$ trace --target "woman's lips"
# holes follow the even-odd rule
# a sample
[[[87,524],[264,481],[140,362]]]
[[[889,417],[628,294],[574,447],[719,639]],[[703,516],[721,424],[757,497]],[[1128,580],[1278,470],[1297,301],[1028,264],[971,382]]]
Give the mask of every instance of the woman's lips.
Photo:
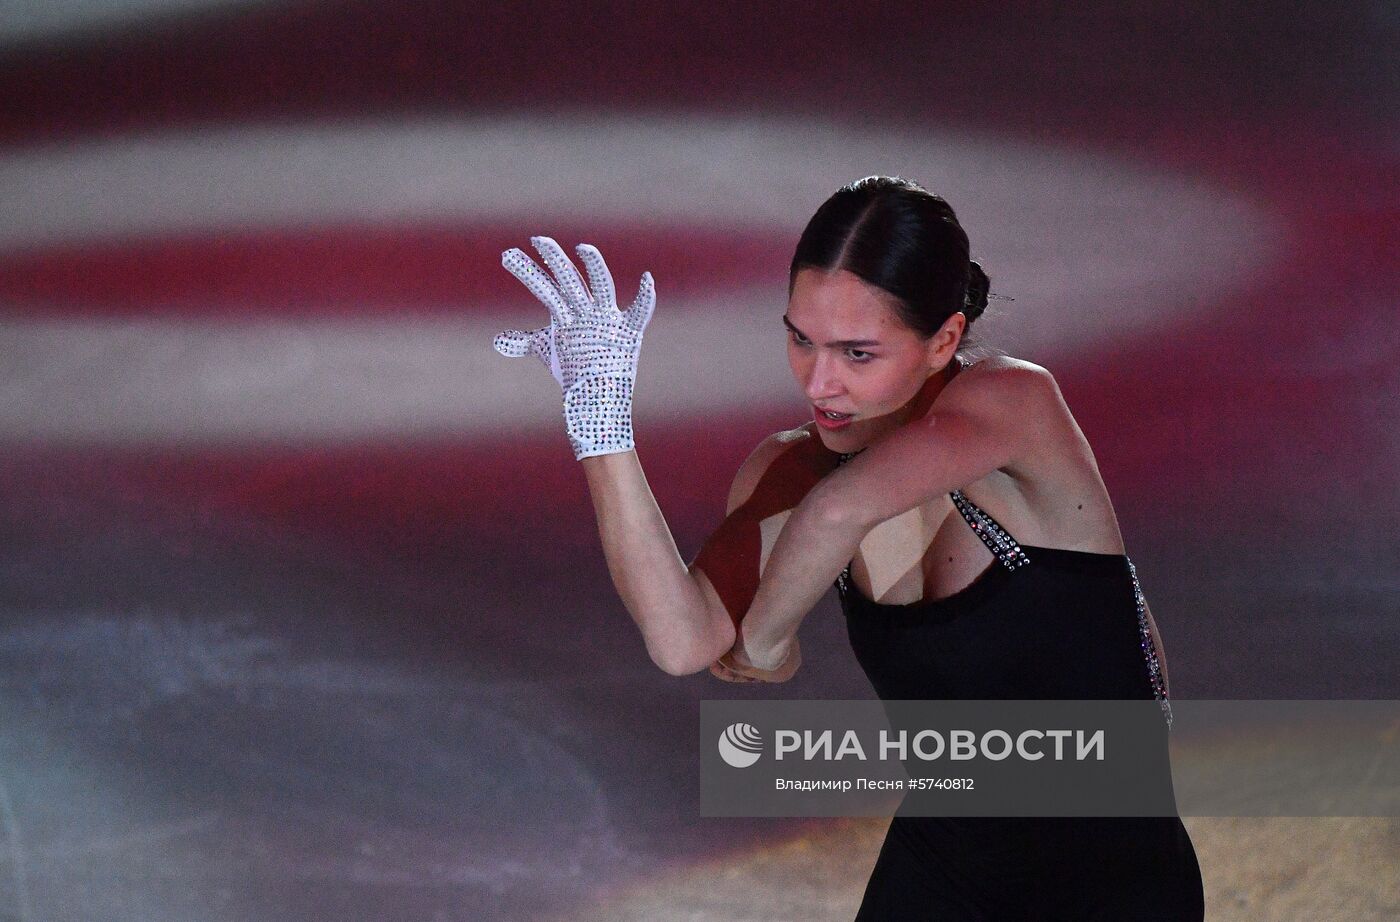
[[[832,419],[826,416],[824,411],[813,405],[813,413],[816,423],[826,429],[840,429],[850,424],[852,417],[848,415],[841,419]]]

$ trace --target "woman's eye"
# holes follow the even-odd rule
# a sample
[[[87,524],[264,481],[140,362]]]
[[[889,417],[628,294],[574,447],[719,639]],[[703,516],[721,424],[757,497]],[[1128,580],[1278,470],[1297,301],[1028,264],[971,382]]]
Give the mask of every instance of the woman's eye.
[[[845,351],[855,363],[864,363],[872,360],[875,356],[871,353],[862,350],[854,349],[849,349]],[[812,345],[806,338],[794,331],[789,330],[789,338],[792,343],[802,346]]]

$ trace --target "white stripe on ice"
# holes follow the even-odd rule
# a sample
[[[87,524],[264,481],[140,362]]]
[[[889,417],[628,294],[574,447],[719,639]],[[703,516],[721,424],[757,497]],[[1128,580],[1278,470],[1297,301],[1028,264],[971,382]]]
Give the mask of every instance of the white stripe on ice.
[[[0,0],[0,45],[12,45],[36,39],[53,39],[117,29],[143,29],[177,15],[253,6],[268,6],[277,0]]]
[[[308,442],[507,433],[554,427],[563,434],[559,387],[533,356],[510,360],[495,352],[490,341],[502,329],[547,323],[545,307],[536,312],[474,311],[457,319],[402,317],[381,319],[242,322],[147,320],[50,320],[0,323],[0,440],[99,441],[108,443],[288,441]],[[761,293],[737,292],[720,300],[668,299],[655,315],[644,340],[634,410],[644,434],[645,420],[781,401],[790,392],[800,412],[800,396],[787,368],[781,315],[785,285]],[[733,312],[735,302],[754,305],[746,315]]]
[[[233,128],[11,150],[0,156],[0,252],[187,233],[321,226],[329,222],[488,222],[518,224],[520,243],[555,226],[675,226],[711,232],[737,228],[793,242],[815,207],[840,184],[877,171],[909,176],[951,199],[997,292],[1008,294],[977,326],[985,340],[1042,363],[1115,340],[1169,329],[1265,268],[1280,236],[1270,215],[1197,179],[1153,172],[1107,156],[947,132],[887,132],[791,119],[580,115],[542,120],[523,118]],[[477,433],[558,425],[558,397],[543,370],[495,356],[488,343],[500,327],[540,325],[545,313],[523,289],[508,314],[467,303],[461,319],[311,320],[241,323],[224,320],[0,321],[0,439],[155,441],[273,439],[291,440]],[[772,285],[679,301],[658,277],[659,306],[643,348],[637,416],[788,405],[801,413],[804,404],[788,377],[778,319],[785,297],[785,265],[774,265]],[[617,273],[620,295],[630,299],[641,266]]]

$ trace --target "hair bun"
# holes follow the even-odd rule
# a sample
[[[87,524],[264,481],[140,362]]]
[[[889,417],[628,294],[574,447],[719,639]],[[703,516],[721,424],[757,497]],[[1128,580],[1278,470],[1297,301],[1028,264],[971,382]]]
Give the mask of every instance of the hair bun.
[[[976,320],[985,310],[988,304],[988,295],[990,287],[990,281],[982,267],[974,260],[969,260],[969,279],[965,303],[963,311],[969,324]]]

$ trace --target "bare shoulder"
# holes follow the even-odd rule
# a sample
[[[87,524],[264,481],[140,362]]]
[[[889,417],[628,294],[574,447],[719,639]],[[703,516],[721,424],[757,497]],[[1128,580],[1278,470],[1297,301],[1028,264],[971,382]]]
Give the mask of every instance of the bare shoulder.
[[[1035,471],[1061,466],[1069,456],[1080,456],[1084,451],[1083,438],[1052,373],[1041,365],[1007,355],[996,355],[978,361],[956,376],[935,403],[934,410],[959,413],[976,420],[979,425],[1016,445],[1015,459],[1006,470],[1023,476]]]
[[[1047,401],[1062,402],[1057,384],[1051,372],[1043,366],[1008,355],[994,355],[975,362],[954,378],[945,391],[949,402],[968,405],[996,404],[1002,407],[1033,406]]]
[[[773,433],[766,437],[754,448],[738,470],[731,485],[726,505],[727,515],[750,498],[768,474],[782,474],[782,468],[789,466],[809,470],[820,463],[820,457],[827,453],[815,431],[815,423],[808,423],[798,427]]]
[[[1060,427],[1071,417],[1058,384],[1047,368],[1011,355],[992,355],[965,368],[938,397],[933,409],[966,414],[994,424],[1026,430],[1049,430]]]

